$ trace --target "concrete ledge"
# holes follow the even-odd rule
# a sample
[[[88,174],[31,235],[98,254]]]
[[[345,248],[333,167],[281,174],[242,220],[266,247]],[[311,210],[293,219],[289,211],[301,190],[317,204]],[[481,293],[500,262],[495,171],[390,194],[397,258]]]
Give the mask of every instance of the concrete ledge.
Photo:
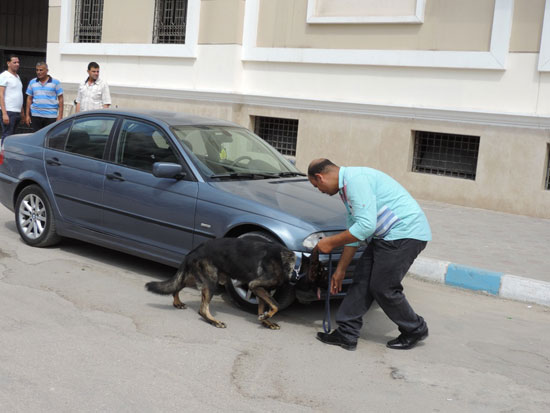
[[[416,278],[475,291],[483,291],[499,297],[526,302],[530,302],[550,307],[550,283],[523,277],[485,270],[478,268],[465,266],[435,259],[419,257],[410,268],[409,273]]]
[[[514,300],[534,302],[541,305],[550,306],[550,283],[542,281],[525,278],[512,275],[504,275],[501,281],[500,296]]]

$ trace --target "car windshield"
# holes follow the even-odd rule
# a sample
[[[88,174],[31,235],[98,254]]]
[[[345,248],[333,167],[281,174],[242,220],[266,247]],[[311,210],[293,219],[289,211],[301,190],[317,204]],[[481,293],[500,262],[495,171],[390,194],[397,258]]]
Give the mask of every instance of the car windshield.
[[[262,179],[267,178],[300,176],[304,175],[276,150],[263,140],[246,129],[237,127],[185,125],[187,126],[173,126],[171,129],[190,155],[201,172],[206,178],[217,179]]]

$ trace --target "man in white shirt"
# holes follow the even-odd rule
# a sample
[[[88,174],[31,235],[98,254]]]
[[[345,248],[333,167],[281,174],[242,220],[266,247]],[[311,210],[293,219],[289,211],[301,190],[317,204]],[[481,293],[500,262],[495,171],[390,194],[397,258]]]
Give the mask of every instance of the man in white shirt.
[[[99,65],[95,62],[90,62],[88,66],[88,77],[84,83],[80,85],[78,91],[76,99],[76,112],[100,109],[105,108],[109,108],[111,104],[111,100],[109,88],[106,82],[99,78]]]
[[[25,119],[23,111],[23,94],[22,90],[23,86],[20,78],[17,73],[20,65],[19,58],[14,55],[10,55],[7,64],[7,70],[0,74],[0,104],[2,115],[2,129],[1,142],[3,142],[4,138],[14,133],[21,119]]]

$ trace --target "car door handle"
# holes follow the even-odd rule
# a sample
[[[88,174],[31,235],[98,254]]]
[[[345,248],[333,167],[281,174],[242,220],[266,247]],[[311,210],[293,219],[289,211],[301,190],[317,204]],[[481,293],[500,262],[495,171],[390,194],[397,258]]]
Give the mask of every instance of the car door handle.
[[[106,174],[107,179],[113,180],[116,181],[125,181],[125,180],[119,172],[114,172],[116,173],[110,173]]]
[[[49,165],[58,166],[62,165],[58,158],[54,157],[55,158],[47,159],[46,162]]]

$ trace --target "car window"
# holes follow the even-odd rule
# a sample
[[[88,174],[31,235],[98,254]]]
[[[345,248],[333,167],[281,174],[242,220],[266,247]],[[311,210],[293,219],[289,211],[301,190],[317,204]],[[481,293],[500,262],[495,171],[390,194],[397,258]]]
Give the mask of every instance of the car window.
[[[152,172],[154,162],[164,162],[179,163],[178,159],[165,136],[157,127],[137,120],[126,119],[123,123],[122,127],[119,133],[115,162],[144,171]]]
[[[75,120],[68,136],[65,148],[66,151],[94,158],[102,159],[106,144],[116,119],[109,117],[87,117]]]
[[[265,141],[244,128],[234,127],[198,125],[183,125],[181,126],[173,126],[172,130],[181,143],[187,149],[195,164],[205,176],[217,176],[225,174],[262,174],[266,176],[285,174],[291,176],[301,173],[279,153]]]
[[[52,149],[64,150],[65,148],[67,137],[72,123],[70,120],[69,122],[65,122],[57,126],[49,132],[47,141],[46,146]]]

